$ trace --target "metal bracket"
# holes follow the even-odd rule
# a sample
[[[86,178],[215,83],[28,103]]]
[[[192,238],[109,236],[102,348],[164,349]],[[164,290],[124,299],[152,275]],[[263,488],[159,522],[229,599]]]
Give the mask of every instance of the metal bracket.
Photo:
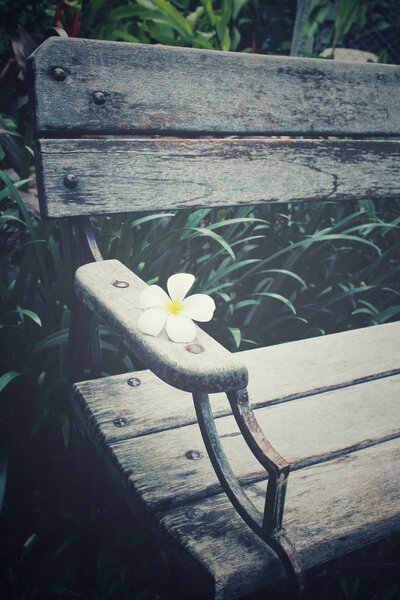
[[[239,390],[226,393],[233,413],[240,430],[250,449],[258,460],[268,473],[268,480],[264,512],[260,512],[243,490],[232,470],[221,444],[210,405],[208,394],[193,394],[194,403],[199,424],[203,439],[214,469],[223,488],[236,510],[253,531],[268,545],[273,549],[282,561],[289,579],[289,584],[294,594],[299,597],[304,588],[304,573],[299,555],[282,528],[282,522],[287,481],[291,465],[275,451],[262,431],[250,406],[247,390]]]

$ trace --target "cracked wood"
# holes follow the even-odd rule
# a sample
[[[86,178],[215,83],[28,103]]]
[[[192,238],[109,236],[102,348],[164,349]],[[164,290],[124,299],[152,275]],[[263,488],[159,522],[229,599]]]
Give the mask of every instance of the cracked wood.
[[[42,211],[46,216],[53,217],[166,209],[175,209],[265,203],[391,197],[400,196],[400,143],[395,141],[355,141],[269,140],[252,139],[240,140],[173,140],[164,138],[151,140],[51,140],[43,139],[38,142],[37,149],[41,159],[39,181],[42,192]],[[69,190],[64,183],[64,178],[71,173],[77,177],[77,185]]]
[[[63,132],[65,136],[74,133],[176,133],[181,132],[221,134],[229,135],[234,133],[308,135],[400,135],[400,113],[398,101],[399,65],[339,63],[327,60],[250,54],[77,39],[50,38],[31,56],[28,67],[34,88],[31,97],[35,117],[37,133]],[[51,75],[54,66],[64,69],[65,79],[56,81]],[[94,102],[94,93],[103,92],[106,103],[99,105]]]

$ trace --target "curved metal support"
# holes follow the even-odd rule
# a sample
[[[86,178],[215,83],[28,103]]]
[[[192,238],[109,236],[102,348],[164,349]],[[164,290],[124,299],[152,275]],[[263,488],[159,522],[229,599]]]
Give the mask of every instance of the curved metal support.
[[[286,536],[282,526],[282,520],[287,480],[290,469],[289,463],[279,455],[267,440],[260,427],[250,406],[246,389],[227,393],[234,416],[243,435],[250,449],[268,473],[268,480],[264,513],[262,514],[249,498],[242,488],[233,472],[222,446],[215,424],[208,395],[204,394],[193,394],[194,403],[200,428],[205,445],[214,469],[223,488],[236,510],[253,531],[268,545],[274,550],[281,560],[288,575],[290,584],[296,594],[300,595],[304,587],[304,575],[300,559],[293,545]]]

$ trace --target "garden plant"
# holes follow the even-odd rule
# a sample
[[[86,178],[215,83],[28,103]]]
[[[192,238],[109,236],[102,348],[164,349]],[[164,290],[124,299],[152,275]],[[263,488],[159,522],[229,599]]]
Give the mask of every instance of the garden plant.
[[[1,236],[0,275],[0,531],[0,596],[9,599],[122,599],[179,598],[186,591],[180,587],[168,556],[147,537],[146,531],[133,521],[88,453],[90,480],[84,479],[75,458],[79,444],[68,410],[67,351],[72,289],[72,257],[69,227],[64,221],[41,222],[39,217],[23,68],[27,56],[41,41],[48,26],[62,24],[72,35],[137,43],[157,43],[228,51],[288,53],[296,9],[295,0],[278,3],[266,0],[101,0],[25,3],[0,0],[1,24],[0,218]],[[194,292],[211,295],[216,305],[214,316],[203,328],[232,351],[253,348],[397,320],[400,314],[400,201],[361,199],[352,204],[328,203],[274,205],[141,214],[134,216],[97,217],[93,220],[103,258],[117,258],[147,282],[166,288],[168,278],[179,271],[196,275]],[[393,538],[352,556],[314,571],[305,598],[328,598],[394,600],[400,596],[399,539]],[[101,328],[104,375],[141,369],[139,361],[125,350],[112,331]],[[343,0],[335,38],[335,47],[353,26],[361,27],[357,15],[367,16],[376,3],[359,1],[346,12]],[[308,29],[318,30],[326,13],[323,2],[310,18]]]

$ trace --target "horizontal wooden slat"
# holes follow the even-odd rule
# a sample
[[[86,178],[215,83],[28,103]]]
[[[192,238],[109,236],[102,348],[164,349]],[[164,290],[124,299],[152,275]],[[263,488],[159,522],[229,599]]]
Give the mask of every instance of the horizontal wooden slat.
[[[298,550],[306,569],[345,554],[400,530],[400,439],[396,439],[323,463],[294,472],[290,475],[283,523],[287,534]],[[274,553],[261,542],[239,517],[224,494],[186,506],[170,510],[161,516],[164,531],[180,548],[181,555],[190,555],[215,582],[214,594],[206,593],[205,598],[214,597],[218,600],[231,599],[259,590],[283,576],[282,566]],[[245,489],[252,499],[262,509],[265,485],[255,484]]]
[[[142,140],[125,139],[113,140],[39,140],[37,150],[42,164],[38,174],[41,185],[44,216],[57,217],[78,215],[150,210],[318,200],[339,200],[350,198],[396,197],[400,195],[400,141],[360,141],[250,140],[174,140],[162,138]],[[70,188],[65,186],[64,177],[73,173],[77,179],[77,186]]]
[[[399,433],[400,375],[389,375],[399,369],[398,339],[400,322],[240,353],[249,367],[251,395],[260,408],[255,411],[272,443],[297,467],[290,475],[284,521],[286,531],[299,550],[306,568],[348,552],[400,529],[399,439],[376,443]],[[96,447],[103,462],[107,464],[131,508],[145,517],[158,529],[160,520],[170,548],[173,540],[183,557],[179,566],[197,564],[208,586],[203,597],[212,598],[210,587],[215,578],[215,598],[233,598],[275,582],[282,572],[278,559],[249,529],[232,508],[225,494],[218,494],[218,484],[202,445],[197,425],[183,425],[194,421],[190,394],[172,389],[147,371],[76,384],[74,402],[78,424]],[[260,467],[235,431],[231,417],[217,418],[217,425],[225,447],[238,475],[248,482],[259,478]],[[245,486],[250,498],[262,508],[265,480]],[[213,406],[219,416],[228,410],[221,395],[214,395]],[[141,384],[133,388],[126,383],[130,376],[139,377]],[[158,428],[168,429],[155,434],[148,433]],[[200,451],[201,458],[193,460],[197,455],[190,450]],[[318,388],[330,391],[317,394]]]
[[[400,111],[398,103],[398,91],[400,67],[392,65],[334,63],[326,60],[268,56],[77,39],[59,39],[51,38],[38,48],[29,62],[30,76],[34,84],[32,99],[38,133],[62,132],[102,132],[114,133],[161,132],[292,134],[340,134],[395,135],[400,133]],[[54,67],[65,69],[65,80],[55,80],[51,74]],[[92,95],[97,91],[104,92],[106,102],[96,106]]]
[[[400,372],[400,321],[381,325],[241,352],[240,359],[247,367],[249,374],[249,395],[253,407],[261,407],[309,395]],[[191,396],[166,384],[149,371],[141,371],[75,384],[75,402],[80,411],[87,411],[87,415],[82,417],[83,421],[96,421],[108,442],[115,441],[182,426],[197,422]],[[212,395],[212,409],[216,417],[230,414],[230,408],[224,394]],[[140,386],[132,388],[127,382],[132,376],[140,380]],[[114,420],[124,418],[124,428],[114,426]],[[161,400],[168,397],[168,402]]]
[[[127,347],[147,366],[163,380],[180,389],[192,392],[202,392],[211,393],[245,388],[248,381],[247,369],[237,354],[232,354],[202,330],[196,326],[197,336],[191,344],[171,342],[164,330],[156,337],[142,333],[138,327],[138,320],[143,312],[139,300],[141,293],[148,285],[117,260],[106,260],[81,266],[76,272],[74,290],[85,304],[101,319],[119,334]],[[113,286],[116,281],[123,282],[127,287]]]
[[[354,450],[400,435],[400,375],[398,375],[275,405],[255,409],[256,418],[268,439],[279,453],[296,469],[306,465],[323,461],[330,457],[343,455],[350,449]],[[207,455],[197,424],[177,428],[132,439],[115,439],[115,433],[111,431],[113,442],[109,438],[110,428],[107,424],[99,429],[109,452],[118,463],[133,489],[152,512],[167,506],[187,504],[197,498],[213,495],[221,491],[218,481]],[[247,446],[232,417],[218,418],[218,431],[233,469],[243,484],[266,478],[266,474]],[[199,454],[200,458],[193,460],[189,458],[191,450]],[[101,395],[96,402],[105,402]]]

